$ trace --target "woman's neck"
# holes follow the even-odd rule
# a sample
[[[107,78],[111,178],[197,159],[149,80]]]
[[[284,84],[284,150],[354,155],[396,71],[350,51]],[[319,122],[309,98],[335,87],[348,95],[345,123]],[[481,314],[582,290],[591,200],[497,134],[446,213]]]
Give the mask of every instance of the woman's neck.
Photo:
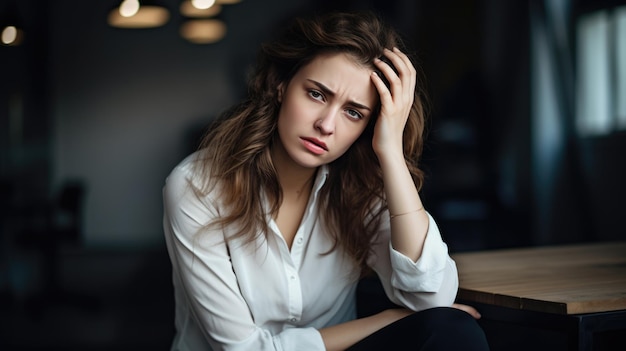
[[[277,172],[278,181],[282,190],[282,199],[277,212],[273,214],[277,226],[289,249],[291,250],[292,244],[305,213],[308,200],[312,190],[312,186],[316,173],[317,169],[303,167],[292,160],[282,146],[275,146],[271,153],[272,155],[272,161]],[[280,145],[279,142],[274,145]]]
[[[276,143],[276,145],[271,152],[272,156],[272,160],[276,169],[279,183],[283,192],[283,196],[295,196],[305,195],[308,197],[314,179],[316,174],[317,168],[311,168],[303,167],[295,163],[286,152],[280,143]]]

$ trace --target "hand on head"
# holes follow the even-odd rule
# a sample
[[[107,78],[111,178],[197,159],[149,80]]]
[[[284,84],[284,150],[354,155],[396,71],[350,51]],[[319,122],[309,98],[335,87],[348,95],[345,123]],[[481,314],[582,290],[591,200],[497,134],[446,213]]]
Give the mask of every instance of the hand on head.
[[[375,152],[379,155],[385,152],[402,152],[402,136],[414,99],[416,83],[416,70],[408,56],[396,48],[391,49],[385,49],[384,56],[392,63],[393,67],[381,59],[376,59],[375,64],[380,72],[372,72],[372,80],[379,94],[381,106],[372,142]],[[385,79],[389,84],[389,89],[384,81]],[[384,75],[384,79],[378,75],[381,73]]]

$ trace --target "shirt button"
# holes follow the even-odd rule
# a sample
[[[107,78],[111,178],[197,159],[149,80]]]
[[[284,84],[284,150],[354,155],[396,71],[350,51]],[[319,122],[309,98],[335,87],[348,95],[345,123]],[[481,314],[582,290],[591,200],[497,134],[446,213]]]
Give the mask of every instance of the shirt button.
[[[291,278],[291,280],[295,280],[297,278],[293,275],[289,278]]]
[[[296,322],[298,320],[296,318],[292,318],[290,321],[292,322]]]
[[[297,239],[297,243],[300,244],[302,244],[303,240],[301,237]]]

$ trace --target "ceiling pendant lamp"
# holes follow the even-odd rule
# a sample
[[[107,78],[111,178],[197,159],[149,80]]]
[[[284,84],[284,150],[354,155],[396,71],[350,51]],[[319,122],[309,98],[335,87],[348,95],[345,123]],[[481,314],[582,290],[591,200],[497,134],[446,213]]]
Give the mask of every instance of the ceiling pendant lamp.
[[[12,2],[6,7],[1,10],[0,15],[0,44],[6,46],[17,46],[22,43],[24,36],[23,27],[20,20],[19,20],[17,4],[16,2]]]
[[[180,6],[180,11],[183,16],[191,18],[205,18],[215,16],[219,14],[222,10],[222,6],[213,0],[204,0],[204,3],[199,2],[199,0],[184,0]]]
[[[0,44],[8,46],[16,46],[21,44],[23,37],[23,31],[18,27],[11,25],[3,25],[1,29],[0,38]]]
[[[194,44],[212,44],[221,40],[225,37],[227,30],[226,24],[220,19],[215,17],[222,11],[222,5],[233,4],[240,2],[240,0],[184,0],[181,4],[180,10],[182,15],[188,18],[180,27],[180,35],[188,41]]]
[[[168,9],[162,6],[159,6],[152,1],[127,0],[123,0],[117,8],[115,8],[109,13],[108,20],[109,25],[120,28],[152,28],[162,26],[169,20],[170,16]]]

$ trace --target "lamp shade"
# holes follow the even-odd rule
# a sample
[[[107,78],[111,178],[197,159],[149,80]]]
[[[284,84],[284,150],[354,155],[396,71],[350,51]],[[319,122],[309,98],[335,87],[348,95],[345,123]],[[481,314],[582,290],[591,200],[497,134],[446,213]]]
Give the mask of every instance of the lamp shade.
[[[192,43],[199,44],[209,44],[214,43],[222,39],[226,34],[227,29],[225,24],[223,21],[216,19],[195,19],[186,21],[181,27],[180,32],[181,36]]]

